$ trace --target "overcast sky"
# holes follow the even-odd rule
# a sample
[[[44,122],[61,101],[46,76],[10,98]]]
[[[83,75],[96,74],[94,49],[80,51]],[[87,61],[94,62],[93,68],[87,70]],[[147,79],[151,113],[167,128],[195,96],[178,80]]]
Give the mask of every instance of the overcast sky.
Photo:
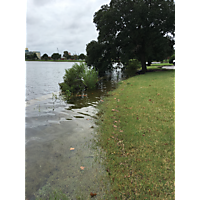
[[[40,51],[42,56],[45,52],[50,56],[54,53],[58,52],[62,55],[65,50],[73,54],[79,54],[83,53],[86,54],[86,45],[92,40],[97,40],[98,33],[96,30],[95,24],[93,22],[93,17],[94,13],[100,9],[103,4],[109,4],[110,0],[27,0],[26,31],[26,47],[31,51]]]

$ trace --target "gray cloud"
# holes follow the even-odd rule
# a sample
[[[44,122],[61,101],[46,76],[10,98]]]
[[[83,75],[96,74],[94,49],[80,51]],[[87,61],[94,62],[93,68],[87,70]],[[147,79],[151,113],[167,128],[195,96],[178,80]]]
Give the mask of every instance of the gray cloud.
[[[46,4],[57,3],[58,3],[58,0],[32,0],[32,2],[36,7],[48,5]]]
[[[27,25],[27,40],[26,44],[29,50],[37,50],[41,52],[41,54],[47,53],[48,55],[52,55],[52,53],[57,52],[57,48],[59,49],[59,53],[63,54],[63,51],[67,50],[72,53],[86,53],[86,44],[93,40],[97,40],[97,32],[94,24],[93,23],[93,16],[96,11],[104,4],[108,4],[111,0],[88,0],[86,1],[78,0],[30,0],[27,3],[27,17],[26,21]]]

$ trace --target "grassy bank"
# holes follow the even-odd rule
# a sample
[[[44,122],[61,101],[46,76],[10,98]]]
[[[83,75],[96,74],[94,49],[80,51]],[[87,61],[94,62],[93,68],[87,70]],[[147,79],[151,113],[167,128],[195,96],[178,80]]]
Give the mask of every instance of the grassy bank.
[[[174,82],[175,70],[169,70],[167,71],[160,71],[148,73],[130,78],[120,83],[118,88],[112,92],[110,94],[101,105],[100,109],[102,113],[97,144],[106,152],[106,156],[104,162],[107,171],[110,178],[111,187],[111,191],[107,193],[108,199],[174,199],[175,191],[174,185],[175,177],[175,157],[174,152],[175,144],[174,103],[175,99],[174,86]]]
[[[27,61],[35,61],[48,62],[86,62],[83,60],[24,60]]]

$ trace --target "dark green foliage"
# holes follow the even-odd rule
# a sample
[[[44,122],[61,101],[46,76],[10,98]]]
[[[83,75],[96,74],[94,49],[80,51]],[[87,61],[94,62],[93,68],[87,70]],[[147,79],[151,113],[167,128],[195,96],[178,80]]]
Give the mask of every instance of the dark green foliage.
[[[80,57],[78,58],[84,60],[86,56],[82,53],[83,54],[81,54],[77,57]]]
[[[95,69],[91,69],[85,68],[85,70],[83,74],[83,82],[86,87],[91,90],[92,89],[96,88],[96,84],[98,81],[98,73]]]
[[[64,57],[67,59],[70,59],[71,57],[71,56],[68,51],[64,51],[63,56]]]
[[[88,44],[87,45],[86,49],[87,53],[86,62],[88,66],[92,66],[96,68],[99,72],[100,77],[102,75],[104,75],[105,70],[109,70],[112,69],[111,54],[109,54],[108,50],[109,49],[105,50],[105,44],[102,44],[98,42],[93,40]]]
[[[175,60],[175,54],[170,57],[169,62],[171,64],[173,64],[173,60]]]
[[[80,79],[82,79],[82,75],[84,71],[85,66],[84,63],[80,63],[80,65],[79,66],[76,62],[71,69],[65,70],[66,73],[65,74],[63,78],[64,80],[65,85],[64,87],[69,90],[69,91],[73,93],[76,92],[77,92],[84,89],[84,85],[82,80]]]
[[[130,60],[129,61],[125,68],[125,72],[126,76],[130,77],[135,75],[137,71],[141,66],[141,64],[138,60],[134,59]]]
[[[46,60],[48,60],[49,59],[47,54],[44,54],[41,58],[41,59]]]
[[[98,80],[98,72],[94,69],[88,69],[87,65],[85,63],[81,63],[79,64],[75,63],[70,69],[64,71],[66,72],[63,78],[64,82],[59,84],[61,91],[68,94],[73,93],[73,94],[76,93],[83,91],[85,89],[94,89]]]
[[[53,53],[51,57],[53,60],[57,60],[61,58],[61,54],[57,53]]]
[[[123,64],[128,63],[129,59],[136,58],[141,62],[143,72],[146,72],[146,61],[162,60],[171,54],[173,50],[174,40],[173,35],[174,37],[175,23],[175,5],[173,0],[163,0],[157,1],[145,0],[138,0],[134,1],[130,0],[111,0],[110,5],[103,5],[100,10],[95,13],[94,18],[94,22],[99,32],[98,42],[94,43],[93,41],[87,45],[87,63],[90,64],[91,60],[94,66],[101,71],[109,68],[113,60],[120,60]],[[95,47],[95,51],[93,53],[90,47],[91,45]],[[168,36],[170,32],[171,36]]]
[[[38,57],[37,57],[36,53],[25,53],[25,60],[38,60]]]

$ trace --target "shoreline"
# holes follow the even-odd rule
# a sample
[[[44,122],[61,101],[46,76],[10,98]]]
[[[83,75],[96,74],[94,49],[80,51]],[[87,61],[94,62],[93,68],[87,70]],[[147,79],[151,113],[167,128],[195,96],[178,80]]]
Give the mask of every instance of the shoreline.
[[[28,62],[28,61],[41,62],[86,62],[83,60],[24,60]]]
[[[91,133],[96,130],[95,118],[93,118],[93,112],[88,112],[91,107],[78,108],[80,104],[77,104],[76,108],[72,105],[68,107],[64,106],[62,108],[58,105],[48,102],[42,106],[38,101],[38,106],[32,107],[32,111],[36,114],[41,112],[41,114],[31,117],[30,122],[34,122],[34,125],[40,125],[36,122],[43,120],[47,120],[49,124],[48,126],[44,125],[36,128],[31,127],[26,129],[29,133],[28,139],[29,139],[26,152],[28,156],[27,158],[33,157],[32,163],[36,164],[32,166],[30,162],[27,166],[30,174],[33,168],[37,170],[34,172],[39,174],[43,177],[42,181],[38,180],[38,174],[34,175],[34,182],[30,181],[28,185],[30,184],[29,188],[25,188],[30,191],[32,185],[38,198],[39,193],[45,195],[47,191],[46,190],[50,191],[58,185],[60,187],[56,189],[61,189],[67,196],[71,197],[75,195],[72,188],[77,188],[77,192],[81,195],[80,188],[84,190],[84,195],[90,197],[90,192],[96,192],[100,196],[104,197],[104,193],[101,193],[97,186],[103,187],[105,185],[111,186],[111,190],[113,196],[118,197],[131,194],[132,191],[129,184],[127,186],[128,190],[126,194],[122,194],[120,190],[123,190],[124,184],[121,185],[122,181],[126,184],[129,179],[131,184],[135,181],[133,175],[133,171],[126,171],[131,168],[127,164],[134,152],[129,152],[125,138],[120,139],[120,135],[126,137],[127,130],[125,129],[126,123],[116,118],[121,116],[123,106],[118,105],[126,97],[124,104],[122,104],[129,107],[124,111],[130,110],[136,112],[132,108],[133,103],[129,106],[130,101],[128,97],[131,93],[123,94],[128,87],[135,88],[133,93],[137,92],[137,83],[141,86],[139,90],[144,91],[146,87],[149,89],[157,87],[154,81],[159,79],[156,79],[143,86],[141,80],[136,82],[130,78],[119,83],[119,87],[111,92],[110,93],[113,100],[112,110],[110,115],[113,120],[109,126],[106,137],[106,142],[111,145],[106,145],[106,153],[108,157],[107,161],[117,153],[121,147],[126,151],[119,159],[123,159],[119,164],[125,171],[117,175],[118,172],[113,170],[111,165],[106,166],[99,163],[94,168],[93,160],[101,158],[101,154],[95,156],[92,149],[88,148],[91,144],[91,140],[95,139]],[[89,189],[84,187],[87,176],[91,177],[89,182],[101,180],[101,185],[94,185]],[[119,139],[117,150],[109,149],[115,139]],[[114,134],[109,136],[109,132],[112,123],[114,128],[113,133],[117,130],[119,131],[118,136]],[[134,164],[140,167],[140,157],[136,156],[136,160],[133,159]],[[144,76],[148,77],[151,73],[147,73],[146,75],[137,76],[133,79],[139,79]],[[106,97],[101,105],[105,108],[108,102]],[[135,152],[139,153],[139,148],[136,143],[134,146]],[[40,190],[36,189],[35,181],[40,183]],[[144,195],[139,193],[141,188],[138,186],[136,195]],[[153,102],[148,99],[148,103],[153,106]],[[170,143],[164,143],[165,147],[169,147]],[[140,136],[144,139],[149,136],[146,133],[146,136]],[[81,177],[82,181],[82,184],[77,182]],[[136,117],[135,122],[139,123],[140,116],[138,120]],[[136,174],[139,178],[141,174],[134,170],[138,174]],[[158,98],[162,97],[160,94],[155,96]],[[48,114],[48,118],[42,114],[43,113]],[[75,151],[70,151],[70,148],[75,148]],[[80,165],[86,169],[80,170]],[[35,156],[41,154],[39,159]],[[115,189],[119,187],[118,194]],[[154,194],[153,188],[149,188]],[[146,187],[145,182],[141,183]],[[63,178],[63,173],[67,175]],[[28,106],[29,110],[32,105]],[[124,117],[128,116],[128,112]],[[31,175],[28,179],[32,179]],[[107,182],[109,178],[111,182]],[[119,182],[119,186],[115,185]],[[145,105],[147,110],[148,105]],[[120,181],[117,180],[120,176]],[[158,72],[152,74],[158,74]],[[44,163],[50,163],[47,165]],[[73,173],[73,176],[69,175]],[[118,94],[120,93],[124,96]],[[137,94],[134,98],[138,96]]]

